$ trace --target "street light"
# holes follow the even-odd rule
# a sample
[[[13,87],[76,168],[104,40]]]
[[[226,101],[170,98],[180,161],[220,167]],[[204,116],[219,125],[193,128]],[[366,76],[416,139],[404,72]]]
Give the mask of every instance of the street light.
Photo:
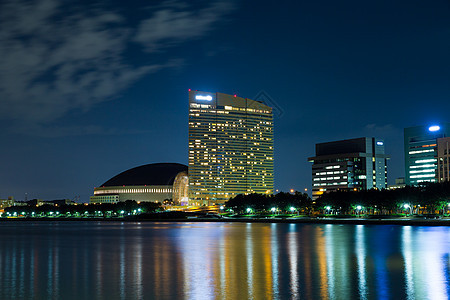
[[[404,206],[403,207],[408,210],[409,209],[410,210],[410,214],[412,214],[412,207],[408,204],[404,204]],[[407,215],[408,217],[408,212]]]
[[[329,206],[328,206],[325,207],[327,212],[328,214],[331,209],[331,207]]]
[[[355,208],[357,209],[357,213],[358,217],[360,216],[360,212],[362,208],[363,207],[359,205]]]
[[[276,209],[277,208],[273,207],[271,209],[272,213],[275,213]]]
[[[251,208],[247,208],[246,212],[247,210],[247,213],[251,213],[252,209]]]

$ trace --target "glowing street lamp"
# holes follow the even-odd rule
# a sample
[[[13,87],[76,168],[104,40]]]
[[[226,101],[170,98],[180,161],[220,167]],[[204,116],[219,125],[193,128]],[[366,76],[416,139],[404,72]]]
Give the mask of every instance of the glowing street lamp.
[[[247,213],[251,213],[252,211],[252,209],[251,208],[247,208],[246,212],[247,210]]]
[[[360,216],[360,212],[362,208],[363,207],[359,205],[355,208],[357,209],[357,213],[358,217]]]
[[[326,206],[325,208],[328,214],[330,213],[328,212],[332,209],[331,208],[330,206]]]
[[[408,204],[404,204],[403,207],[411,212],[409,213],[412,214],[412,207]],[[408,213],[407,214],[408,216]]]
[[[276,212],[276,208],[274,207],[271,208],[272,213],[275,213]]]
[[[293,213],[295,210],[298,216],[299,215],[299,211],[294,207],[290,207],[290,211]]]

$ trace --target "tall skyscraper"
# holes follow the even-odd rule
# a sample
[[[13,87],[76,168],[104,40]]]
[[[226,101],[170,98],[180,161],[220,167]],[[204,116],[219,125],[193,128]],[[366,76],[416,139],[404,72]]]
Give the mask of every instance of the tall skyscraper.
[[[189,91],[189,187],[190,203],[194,205],[209,205],[223,203],[238,194],[261,193],[273,194],[274,175],[273,154],[273,121],[272,108],[260,102],[231,95],[194,91]]]
[[[405,181],[407,185],[416,185],[422,182],[437,182],[437,141],[439,138],[450,137],[450,123],[443,123],[430,126],[418,126],[406,128],[404,130]]]
[[[382,189],[387,187],[387,160],[389,156],[385,154],[384,142],[380,139],[363,137],[354,139],[345,140],[316,144],[316,156],[307,159],[313,163],[312,168],[312,198],[316,199],[324,193],[339,190],[362,190],[374,188]]]

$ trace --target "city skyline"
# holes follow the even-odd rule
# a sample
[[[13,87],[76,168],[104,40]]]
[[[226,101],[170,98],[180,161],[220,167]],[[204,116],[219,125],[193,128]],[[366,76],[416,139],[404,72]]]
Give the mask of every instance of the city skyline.
[[[139,4],[104,1],[59,4],[55,1],[3,1],[0,5],[0,93],[0,140],[0,197],[55,199],[80,197],[86,203],[94,188],[114,175],[140,165],[159,162],[187,163],[188,120],[186,95],[188,90],[218,91],[251,99],[262,93],[278,108],[274,114],[275,138],[275,190],[310,189],[311,178],[310,165],[305,159],[312,154],[316,143],[367,136],[382,137],[391,159],[388,164],[389,183],[404,175],[403,129],[412,126],[437,124],[448,121],[450,86],[450,45],[449,2],[441,0],[431,4],[418,1],[363,3],[353,1],[338,3],[332,1],[320,3],[299,2],[276,5],[264,1],[256,8],[250,3],[235,1],[194,2],[168,1],[143,7]]]

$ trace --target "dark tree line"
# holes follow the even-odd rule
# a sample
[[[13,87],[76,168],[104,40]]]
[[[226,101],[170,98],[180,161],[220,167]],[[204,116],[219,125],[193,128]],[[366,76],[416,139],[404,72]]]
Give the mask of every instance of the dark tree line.
[[[258,211],[262,212],[266,211],[269,212],[273,207],[279,211],[292,212],[291,207],[298,211],[310,211],[312,208],[312,202],[308,195],[304,193],[296,192],[293,194],[282,192],[274,195],[256,194],[257,193],[246,195],[240,194],[226,202],[225,205],[227,209],[231,209],[237,213],[245,213],[250,208],[254,212]]]
[[[318,210],[324,210],[328,207],[335,212],[341,214],[348,214],[354,212],[357,206],[361,206],[365,213],[374,214],[394,214],[403,211],[407,213],[431,213],[446,213],[450,209],[449,205],[450,201],[450,182],[442,183],[425,183],[416,187],[410,186],[392,190],[380,190],[374,189],[362,191],[338,191],[324,194],[316,200],[315,208]]]
[[[59,205],[53,205],[47,204],[36,206],[35,204],[31,204],[24,206],[13,206],[5,208],[5,215],[12,215],[37,216],[47,216],[51,215],[56,216],[78,215],[99,216],[104,216],[107,214],[114,216],[127,215],[131,213],[135,214],[142,213],[149,213],[158,211],[162,209],[161,203],[149,202],[142,202],[138,203],[133,200],[127,200],[127,201],[115,203],[89,204],[85,204],[69,205],[65,204]]]
[[[291,206],[296,211],[309,214],[313,213],[336,214],[340,215],[362,213],[366,214],[389,215],[401,213],[408,214],[446,214],[450,213],[450,182],[442,183],[425,183],[416,187],[408,186],[402,188],[391,190],[384,189],[380,190],[375,189],[359,191],[351,191],[345,190],[326,193],[320,196],[316,201],[312,201],[307,194],[296,192],[294,194],[286,193],[280,193],[273,195],[258,194],[238,195],[225,203],[226,209],[231,209],[236,213],[248,213],[249,207],[252,212],[269,212],[274,207],[278,211],[291,212]]]

